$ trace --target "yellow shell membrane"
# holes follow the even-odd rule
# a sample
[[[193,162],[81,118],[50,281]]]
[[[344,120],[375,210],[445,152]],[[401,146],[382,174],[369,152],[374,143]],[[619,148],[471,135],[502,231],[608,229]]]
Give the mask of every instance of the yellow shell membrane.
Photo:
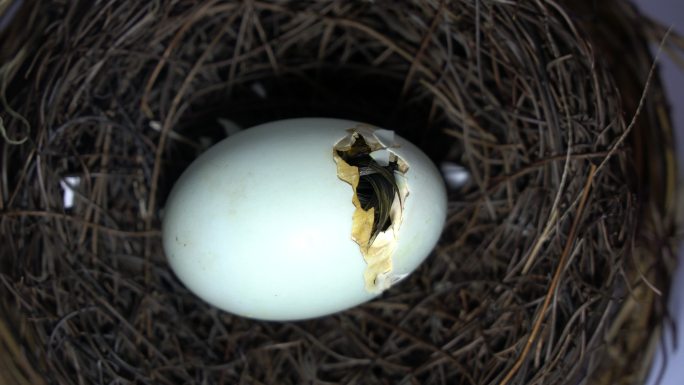
[[[409,193],[405,175],[408,170],[408,165],[389,149],[397,146],[394,142],[394,132],[389,130],[381,130],[365,125],[359,125],[348,130],[349,134],[340,140],[333,148],[333,158],[337,165],[337,174],[340,179],[350,184],[353,191],[352,202],[355,207],[352,219],[352,226],[351,237],[359,246],[362,255],[367,265],[364,274],[365,289],[370,292],[379,293],[390,287],[399,278],[392,274],[392,257],[397,246],[399,229],[402,223],[404,206]],[[394,174],[398,188],[398,192],[392,202],[390,212],[391,225],[385,230],[380,232],[373,238],[372,234],[375,214],[373,206],[369,210],[364,210],[356,193],[360,178],[359,168],[349,164],[338,155],[338,151],[344,152],[349,151],[354,143],[361,136],[370,148],[370,153],[380,164],[397,161],[398,169]]]

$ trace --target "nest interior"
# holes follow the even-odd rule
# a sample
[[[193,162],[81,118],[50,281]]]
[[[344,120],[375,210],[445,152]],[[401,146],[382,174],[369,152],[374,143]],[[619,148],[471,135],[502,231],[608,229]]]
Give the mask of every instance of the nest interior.
[[[639,198],[621,96],[613,77],[577,24],[577,15],[550,1],[513,4],[504,1],[400,2],[183,2],[163,1],[48,2],[30,14],[36,28],[16,34],[25,44],[13,48],[2,68],[2,161],[0,197],[0,299],[6,315],[0,323],[0,333],[5,351],[2,375],[15,383],[104,384],[276,383],[529,384],[576,383],[593,377],[619,327],[614,326],[630,297],[629,313],[639,313],[641,329],[630,337],[636,346],[646,343],[654,327],[656,296],[633,294],[659,292],[647,279],[659,274],[659,261],[638,262]],[[206,305],[183,287],[168,268],[161,246],[160,212],[173,181],[207,146],[225,137],[226,126],[248,127],[278,118],[322,116],[359,120],[394,130],[423,149],[435,162],[452,161],[470,170],[470,183],[450,193],[448,222],[438,247],[419,270],[374,301],[326,318],[287,323],[260,322],[233,316]],[[80,177],[73,206],[64,206],[65,177]],[[624,365],[620,378],[634,379],[642,365]],[[647,352],[637,351],[631,363],[643,361]]]

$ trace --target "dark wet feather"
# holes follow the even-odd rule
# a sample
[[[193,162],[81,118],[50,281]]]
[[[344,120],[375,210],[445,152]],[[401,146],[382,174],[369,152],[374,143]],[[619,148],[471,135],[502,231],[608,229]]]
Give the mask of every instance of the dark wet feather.
[[[338,155],[350,165],[358,167],[360,177],[356,192],[358,198],[363,209],[368,210],[374,207],[374,218],[370,241],[371,244],[380,232],[386,230],[391,225],[390,212],[395,195],[399,192],[394,173],[397,168],[397,162],[391,162],[386,166],[382,166],[375,161],[369,154],[370,148],[360,136],[348,151],[338,151]]]

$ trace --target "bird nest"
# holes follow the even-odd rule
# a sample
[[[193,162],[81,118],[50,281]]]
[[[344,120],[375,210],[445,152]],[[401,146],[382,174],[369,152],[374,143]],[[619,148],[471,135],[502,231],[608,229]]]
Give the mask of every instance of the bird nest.
[[[672,260],[668,245],[673,231],[674,179],[672,132],[657,75],[648,78],[653,59],[646,41],[662,32],[624,2],[567,2],[572,9],[552,1],[524,2],[491,1],[359,2],[331,1],[225,2],[129,1],[43,2],[39,8],[20,1],[0,1],[2,58],[0,78],[2,151],[0,189],[0,379],[9,384],[172,384],[293,383],[499,384],[637,383],[650,359],[649,344],[658,333]],[[170,270],[161,247],[160,218],[170,187],[192,160],[231,131],[275,119],[320,115],[362,121],[394,130],[423,149],[437,163],[461,164],[469,174],[467,183],[449,192],[448,219],[439,245],[417,271],[372,302],[327,317],[297,322],[262,322],[233,316],[207,305],[187,290]],[[632,62],[620,56],[625,48]]]

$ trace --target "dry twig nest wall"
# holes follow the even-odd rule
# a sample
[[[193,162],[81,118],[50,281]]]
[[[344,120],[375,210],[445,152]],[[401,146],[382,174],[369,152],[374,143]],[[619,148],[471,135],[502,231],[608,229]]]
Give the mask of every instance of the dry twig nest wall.
[[[0,324],[2,374],[7,383],[118,384],[262,383],[541,384],[573,383],[590,378],[632,383],[649,356],[643,349],[660,317],[658,291],[668,290],[660,252],[672,223],[664,219],[672,199],[649,206],[636,194],[635,152],[643,153],[627,137],[632,109],[623,108],[623,98],[596,43],[589,40],[586,26],[601,10],[567,10],[553,1],[513,3],[501,1],[352,2],[170,2],[43,2],[39,8],[22,8],[37,24],[28,32],[17,17],[3,42],[2,95],[3,138],[0,198],[2,317]],[[302,116],[325,116],[360,120],[395,130],[425,150],[436,162],[451,161],[464,165],[472,175],[468,185],[451,193],[449,221],[435,253],[417,272],[373,302],[330,317],[295,323],[265,323],[234,317],[211,308],[189,293],[169,271],[161,247],[159,227],[166,194],[181,171],[205,148],[225,136],[226,119],[244,128],[268,120]],[[647,96],[642,125],[647,125],[663,107],[663,98]],[[666,113],[655,121],[665,134],[654,145],[671,152]],[[611,10],[626,26],[638,19],[624,4]],[[626,79],[640,93],[652,59],[644,60],[637,79]],[[639,222],[640,215],[665,226],[653,234]],[[656,247],[640,247],[639,232],[649,233]],[[642,42],[635,54],[650,59],[643,36],[630,36]],[[66,190],[75,192],[73,207],[63,202]],[[618,372],[600,365],[619,358]],[[624,332],[629,318],[641,328]],[[656,162],[667,176],[672,164]],[[661,95],[656,77],[651,95]]]

